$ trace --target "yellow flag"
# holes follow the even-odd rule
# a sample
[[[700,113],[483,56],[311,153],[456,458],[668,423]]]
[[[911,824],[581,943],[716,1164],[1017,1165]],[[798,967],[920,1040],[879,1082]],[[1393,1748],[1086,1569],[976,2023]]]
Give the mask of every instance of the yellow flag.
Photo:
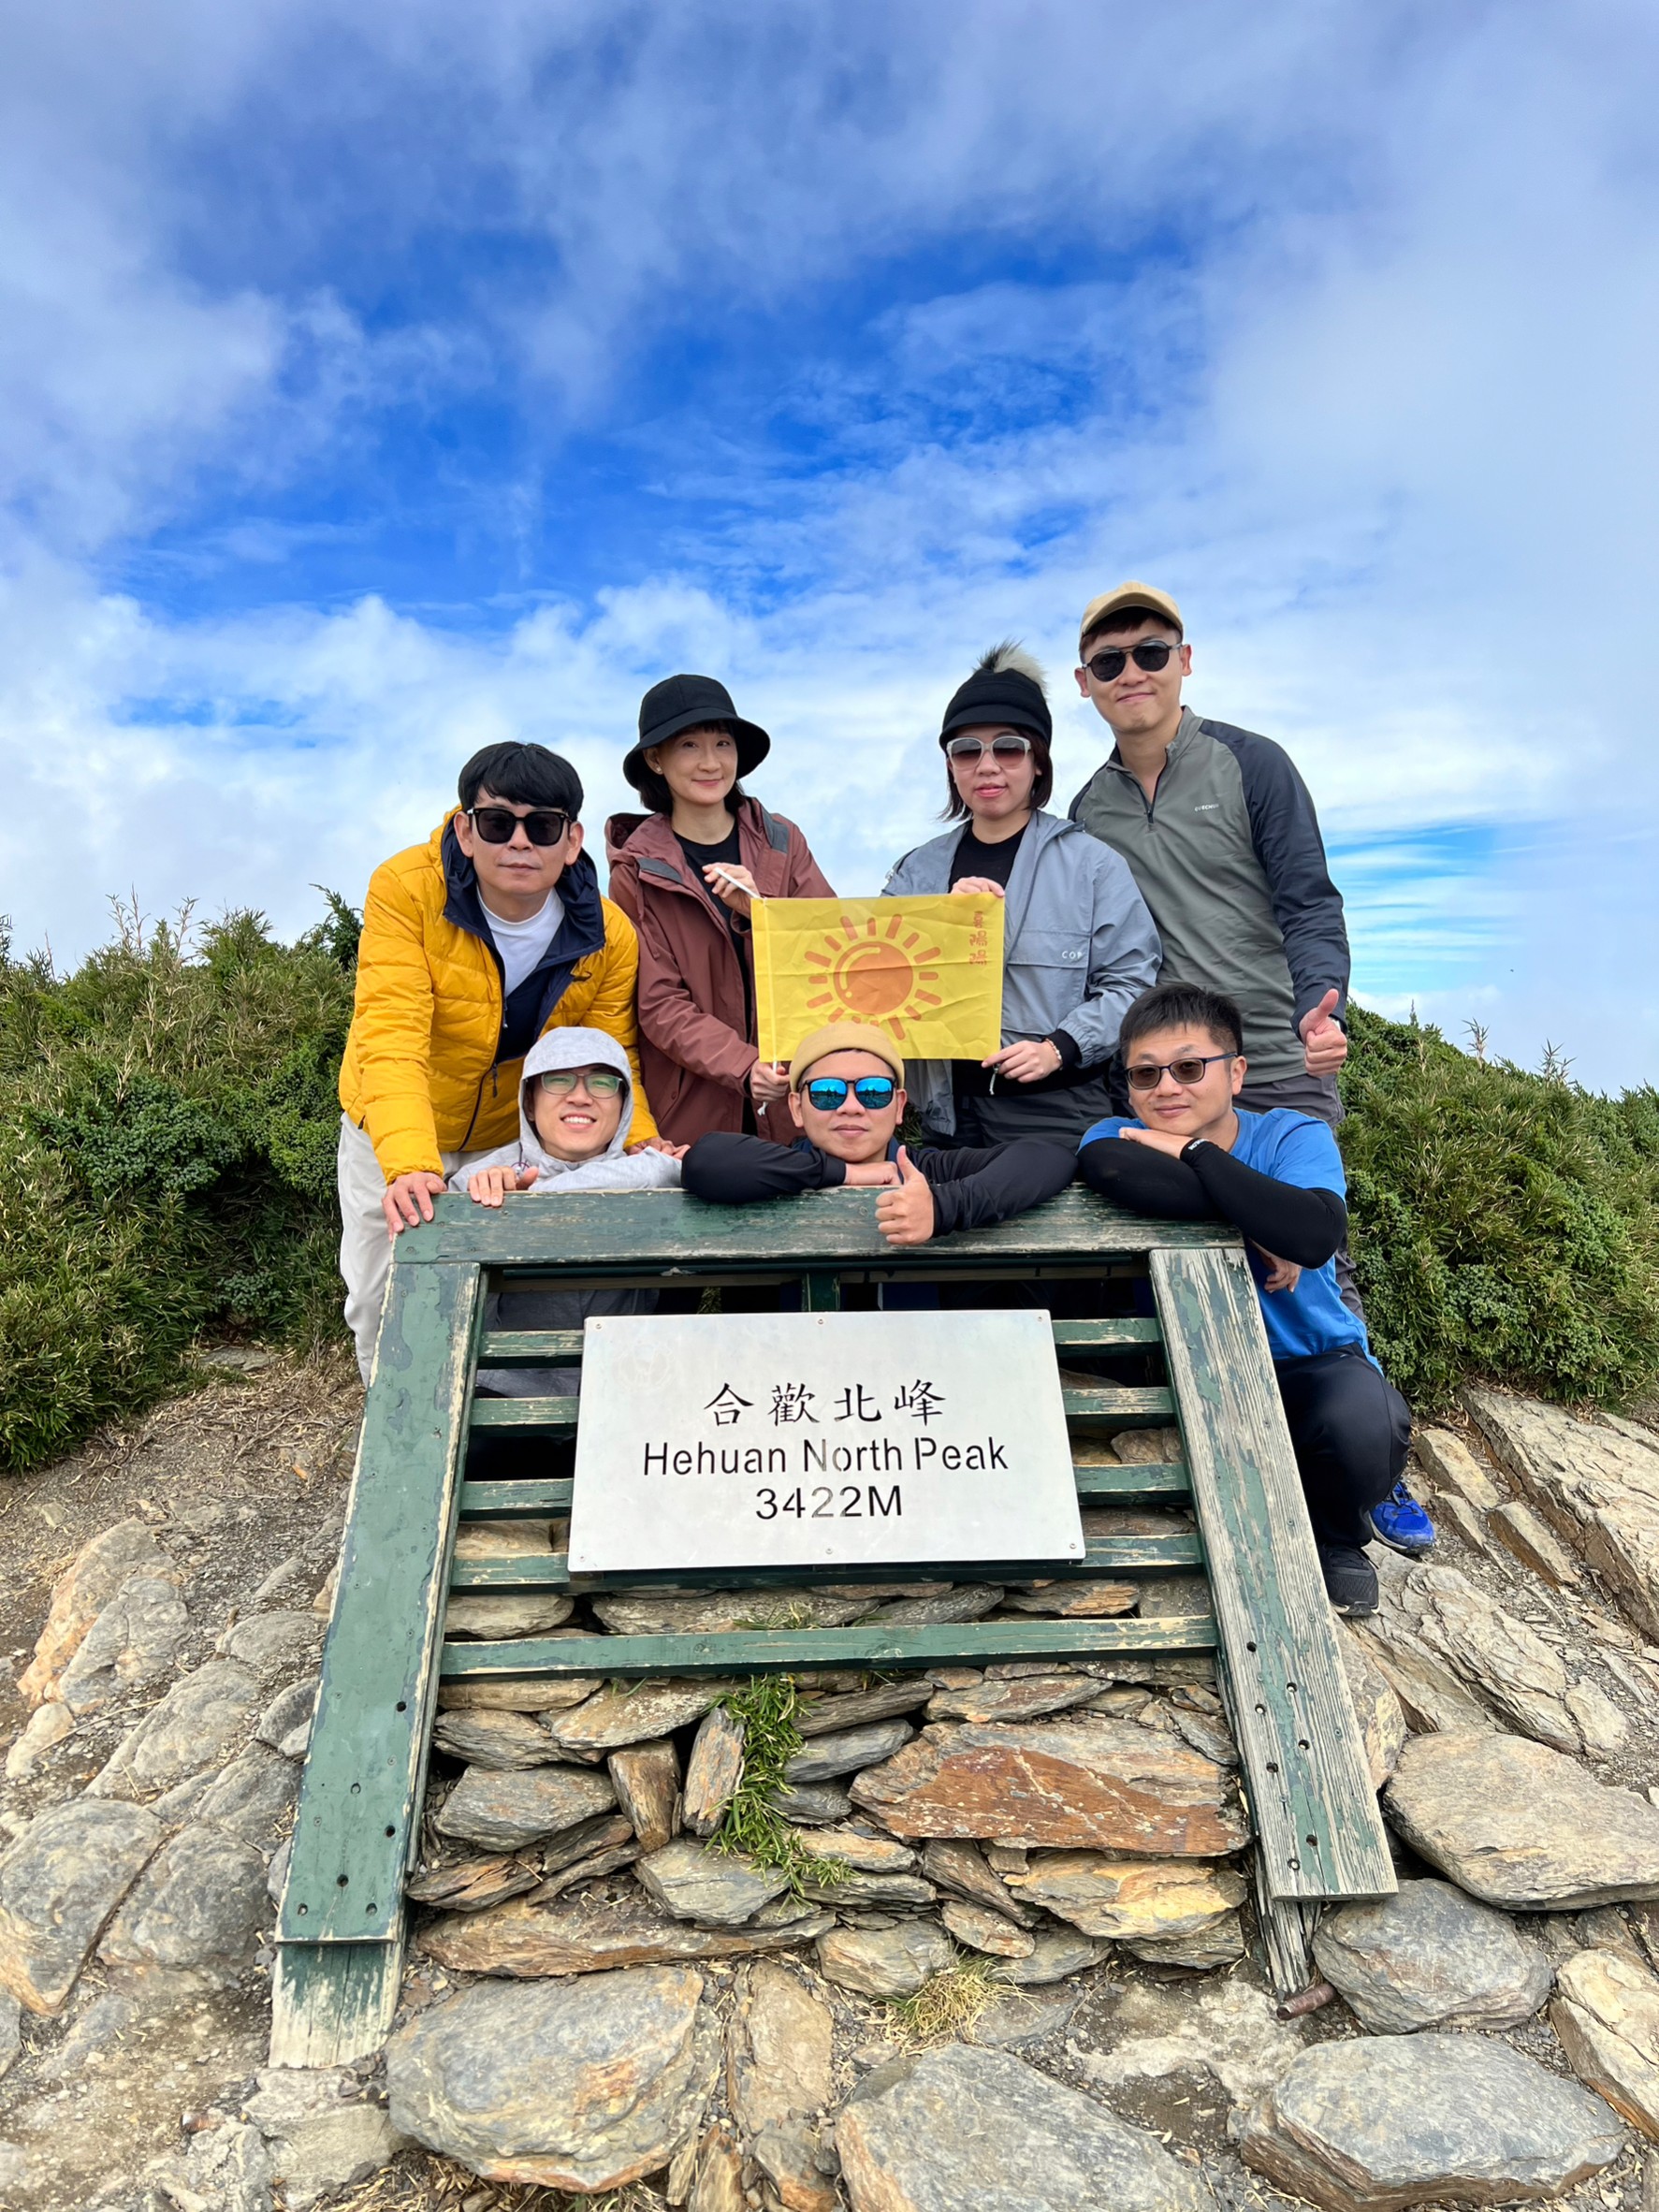
[[[760,1057],[786,1063],[803,1037],[833,1021],[862,1021],[886,1029],[909,1058],[982,1058],[1000,1046],[1004,907],[1000,899],[974,895],[940,895],[905,898],[755,900],[751,910]]]

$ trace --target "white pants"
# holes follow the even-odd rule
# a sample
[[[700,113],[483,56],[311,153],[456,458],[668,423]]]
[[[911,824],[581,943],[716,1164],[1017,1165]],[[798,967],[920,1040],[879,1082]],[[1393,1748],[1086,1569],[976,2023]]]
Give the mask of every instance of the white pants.
[[[355,1340],[359,1369],[367,1384],[378,1334],[391,1255],[391,1242],[382,1206],[386,1182],[368,1135],[342,1114],[337,1158],[337,1185],[342,1229],[339,1264],[345,1286],[344,1318]],[[468,1152],[444,1152],[441,1157],[446,1177],[486,1157],[486,1149]]]

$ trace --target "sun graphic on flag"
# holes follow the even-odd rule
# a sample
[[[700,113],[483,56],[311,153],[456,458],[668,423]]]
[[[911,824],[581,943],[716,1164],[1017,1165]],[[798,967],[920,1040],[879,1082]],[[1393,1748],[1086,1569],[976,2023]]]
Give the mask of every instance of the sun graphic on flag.
[[[940,945],[927,943],[925,933],[911,928],[902,910],[881,924],[873,917],[862,924],[843,914],[838,931],[825,931],[821,948],[807,948],[803,957],[810,968],[822,971],[822,989],[806,1002],[821,1021],[856,1020],[885,1027],[901,1042],[906,1037],[906,1022],[914,1023],[943,1002],[936,989],[939,972],[929,965],[940,958]]]

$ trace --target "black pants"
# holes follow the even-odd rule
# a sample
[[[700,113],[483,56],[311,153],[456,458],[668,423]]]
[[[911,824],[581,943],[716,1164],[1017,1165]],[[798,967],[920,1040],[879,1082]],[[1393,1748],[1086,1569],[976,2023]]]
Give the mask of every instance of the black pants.
[[[1274,1362],[1280,1391],[1315,1535],[1322,1541],[1361,1546],[1370,1539],[1364,1513],[1387,1496],[1403,1473],[1410,1437],[1410,1412],[1403,1397],[1355,1346],[1326,1353]]]

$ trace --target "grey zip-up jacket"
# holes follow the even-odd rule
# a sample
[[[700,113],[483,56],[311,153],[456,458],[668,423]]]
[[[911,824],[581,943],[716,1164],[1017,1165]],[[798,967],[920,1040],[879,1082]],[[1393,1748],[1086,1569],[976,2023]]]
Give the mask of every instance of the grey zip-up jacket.
[[[1160,955],[1158,931],[1128,868],[1115,852],[1069,822],[1039,809],[1026,830],[1006,888],[1002,1044],[1065,1032],[1076,1041],[1080,1066],[1103,1070],[1114,1050],[1122,1016],[1135,997],[1157,979]],[[882,889],[885,896],[947,894],[966,821],[898,860]],[[907,1061],[909,1099],[928,1131],[952,1137],[955,1122],[950,1061]]]
[[[1269,738],[1198,716],[1185,709],[1151,802],[1115,750],[1071,803],[1070,817],[1126,860],[1157,924],[1163,953],[1159,982],[1204,986],[1234,997],[1242,1011],[1250,1075],[1266,1082],[1305,1071],[1305,1056],[1296,1025],[1332,987],[1340,993],[1337,1019],[1346,1012],[1349,955],[1341,895],[1332,881],[1313,802],[1288,755]]]

